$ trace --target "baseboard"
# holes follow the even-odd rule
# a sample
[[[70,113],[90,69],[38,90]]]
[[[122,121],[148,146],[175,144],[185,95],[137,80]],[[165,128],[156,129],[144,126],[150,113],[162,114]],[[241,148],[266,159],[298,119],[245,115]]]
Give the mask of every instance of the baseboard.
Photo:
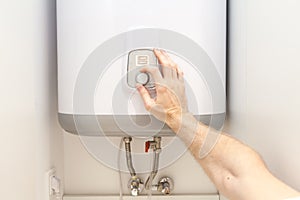
[[[168,196],[156,195],[152,195],[151,198],[151,200],[219,200],[219,195],[172,195]],[[118,196],[113,196],[107,195],[109,196],[103,196],[75,195],[65,195],[63,198],[63,200],[120,200],[120,197]],[[150,198],[147,196],[142,195],[142,196],[135,197],[129,196],[123,196],[123,200],[146,200]]]

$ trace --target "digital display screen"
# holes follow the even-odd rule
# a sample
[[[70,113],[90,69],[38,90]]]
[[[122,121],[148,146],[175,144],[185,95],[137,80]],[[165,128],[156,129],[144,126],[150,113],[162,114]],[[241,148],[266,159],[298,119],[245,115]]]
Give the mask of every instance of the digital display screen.
[[[149,56],[147,55],[136,55],[136,66],[142,66],[149,65]]]

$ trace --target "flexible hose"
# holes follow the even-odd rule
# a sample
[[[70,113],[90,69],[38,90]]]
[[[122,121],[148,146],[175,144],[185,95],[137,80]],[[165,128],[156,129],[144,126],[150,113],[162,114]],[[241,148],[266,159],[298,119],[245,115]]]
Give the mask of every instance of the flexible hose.
[[[119,199],[122,200],[123,200],[123,190],[122,177],[120,164],[121,160],[121,151],[123,142],[122,138],[119,145],[118,158],[118,162],[117,160],[118,165],[119,181]]]
[[[131,152],[131,147],[129,142],[125,142],[125,146],[126,156],[127,166],[130,173],[132,177],[135,176],[136,176],[136,174],[135,170],[133,166]]]
[[[152,185],[152,182],[156,175],[157,175],[159,163],[159,158],[160,150],[156,150],[155,152],[154,150],[154,155],[152,171],[146,181],[145,186],[146,190],[151,190],[152,188],[151,189]]]

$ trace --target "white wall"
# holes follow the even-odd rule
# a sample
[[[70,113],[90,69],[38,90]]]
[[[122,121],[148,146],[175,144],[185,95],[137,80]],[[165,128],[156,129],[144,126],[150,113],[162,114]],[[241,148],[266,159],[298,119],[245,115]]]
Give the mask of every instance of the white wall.
[[[98,193],[102,192],[113,193],[118,192],[117,173],[94,161],[85,151],[76,137],[66,134],[63,149],[61,131],[57,124],[56,113],[57,108],[56,99],[55,11],[55,1],[37,0],[15,1],[2,1],[0,5],[0,89],[1,93],[0,106],[0,130],[1,138],[0,142],[1,162],[0,178],[1,198],[13,200],[21,200],[43,199],[45,192],[43,185],[44,172],[53,166],[57,166],[60,175],[63,167],[63,151],[65,150],[65,163],[66,189],[67,193]],[[229,102],[228,131],[254,148],[263,156],[271,170],[277,176],[300,191],[300,161],[299,157],[300,153],[300,135],[298,130],[300,105],[299,83],[300,65],[299,55],[300,49],[300,33],[299,18],[300,0],[231,0],[231,23],[229,81]],[[193,159],[188,155],[171,167],[170,172],[177,172],[189,165],[189,177],[193,178],[204,177],[201,181],[207,181]],[[199,187],[192,190],[182,190],[191,193],[205,188],[209,191],[214,192],[214,188],[209,184],[200,183]],[[103,185],[103,178],[114,178]],[[195,176],[197,170],[199,174]]]
[[[262,155],[270,169],[275,175],[298,190],[300,190],[300,161],[299,157],[300,153],[300,132],[298,127],[300,120],[299,111],[300,113],[300,81],[299,77],[300,73],[300,25],[299,21],[300,17],[300,0],[233,0],[229,2],[231,7],[230,22],[230,53],[229,76],[229,99],[228,126],[229,132],[254,148]]]
[[[65,194],[80,194],[105,195],[112,194],[119,195],[119,178],[118,171],[112,169],[95,160],[86,150],[83,146],[78,136],[74,136],[70,134],[66,133],[64,139],[64,144],[65,188]],[[197,162],[193,158],[189,152],[186,152],[183,157],[182,157],[170,166],[159,171],[158,176],[154,179],[154,183],[157,183],[159,177],[165,176],[169,176],[173,179],[176,186],[174,189],[173,194],[216,194],[217,191]],[[124,193],[128,194],[128,190],[127,185],[130,178],[129,172],[125,174],[122,174],[122,183],[123,187],[122,189]],[[134,144],[132,148],[134,152],[143,152],[144,144],[142,140],[134,140]],[[110,139],[114,144],[118,145],[121,139],[121,138],[111,138]],[[145,182],[148,174],[138,174]],[[111,152],[105,152],[105,150],[102,152],[112,155]],[[137,161],[132,164],[138,165]],[[162,141],[166,141],[165,137]]]
[[[53,166],[57,167],[58,174],[62,176],[63,162],[62,133],[57,123],[56,114],[57,107],[56,103],[57,99],[56,92],[56,38],[55,9],[55,1],[43,0],[31,0],[23,1],[11,0],[11,1],[0,1],[0,89],[1,93],[0,104],[0,133],[1,137],[0,144],[0,163],[1,168],[0,173],[1,181],[0,183],[1,199],[18,200],[40,200],[45,199],[46,192],[45,183],[45,172]]]

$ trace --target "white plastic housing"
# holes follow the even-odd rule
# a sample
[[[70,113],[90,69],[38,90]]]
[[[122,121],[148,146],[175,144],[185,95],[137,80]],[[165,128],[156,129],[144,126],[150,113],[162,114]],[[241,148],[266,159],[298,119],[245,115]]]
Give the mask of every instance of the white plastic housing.
[[[83,64],[92,52],[104,42],[116,35],[135,29],[150,28],[154,28],[170,30],[184,35],[188,37],[204,49],[213,62],[221,78],[225,89],[226,82],[226,0],[106,0],[59,0],[57,5],[58,73],[58,99],[60,122],[63,128],[70,132],[76,132],[72,128],[68,128],[71,122],[65,119],[65,116],[79,115],[86,116],[141,115],[147,115],[148,113],[145,109],[139,96],[134,89],[127,88],[123,91],[125,95],[119,94],[119,103],[128,105],[128,110],[125,112],[112,107],[113,97],[117,87],[121,84],[127,84],[122,79],[127,74],[127,54],[115,60],[110,66],[98,66],[105,67],[105,71],[99,79],[94,96],[94,112],[85,112],[79,111],[73,108],[74,99],[74,90],[78,74]],[[187,92],[188,100],[194,96],[197,103],[189,104],[189,109],[194,115],[201,116],[207,116],[225,113],[225,105],[217,110],[212,108],[212,103],[209,89],[206,84],[205,79],[186,61],[179,56],[174,52],[169,51],[172,58],[177,62],[184,72],[185,79],[186,83],[190,85],[192,90]],[[117,132],[113,128],[107,131]],[[88,127],[86,132],[89,132]]]

